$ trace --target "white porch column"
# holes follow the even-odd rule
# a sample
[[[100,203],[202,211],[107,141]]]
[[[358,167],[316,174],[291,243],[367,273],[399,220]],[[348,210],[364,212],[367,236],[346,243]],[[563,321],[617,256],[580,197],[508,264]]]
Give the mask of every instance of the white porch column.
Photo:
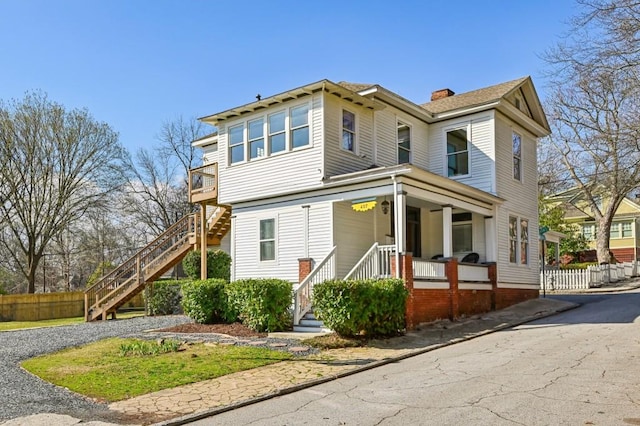
[[[445,258],[449,258],[453,256],[453,252],[452,221],[452,206],[444,206],[442,214],[443,226],[443,255]]]
[[[485,221],[485,238],[486,260],[488,262],[497,262],[497,245],[496,224],[495,217],[493,216],[484,217]]]
[[[304,231],[303,235],[304,239],[304,259],[309,258],[309,213],[310,205],[302,205],[303,213],[303,225]]]
[[[232,215],[230,219],[231,223],[230,236],[229,234],[230,240],[230,253],[231,259],[230,278],[231,283],[236,280],[235,276],[236,276],[236,226],[236,216]]]

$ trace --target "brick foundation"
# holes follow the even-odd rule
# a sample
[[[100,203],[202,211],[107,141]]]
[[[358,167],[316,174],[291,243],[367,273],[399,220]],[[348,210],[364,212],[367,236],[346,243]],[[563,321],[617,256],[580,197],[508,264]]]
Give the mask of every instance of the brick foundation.
[[[299,265],[299,281],[297,282],[301,283],[310,273],[313,269],[313,259],[311,258],[300,258],[302,259],[298,259]]]
[[[503,309],[512,305],[532,299],[535,299],[539,297],[539,290],[516,289],[510,288],[497,288],[496,295],[496,310]]]

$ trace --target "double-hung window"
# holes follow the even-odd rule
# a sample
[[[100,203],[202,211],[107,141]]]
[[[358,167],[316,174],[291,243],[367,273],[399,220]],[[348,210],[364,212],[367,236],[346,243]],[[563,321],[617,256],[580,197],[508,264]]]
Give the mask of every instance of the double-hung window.
[[[457,213],[452,215],[452,232],[453,252],[456,253],[473,252],[472,227],[472,213]]]
[[[621,228],[621,223],[612,223],[610,230],[610,238],[620,238],[621,233],[620,230],[621,232],[620,226]]]
[[[521,264],[525,265],[529,263],[529,234],[528,219],[526,219],[514,216],[509,216],[509,259],[510,263]]]
[[[398,158],[398,164],[411,163],[411,128],[406,124],[398,122],[397,129]]]
[[[342,128],[343,126],[342,137],[342,148],[351,152],[355,152],[355,139],[356,135],[355,114],[347,110],[343,110],[343,121]]]
[[[468,175],[469,173],[469,144],[466,128],[449,131],[446,133],[447,149],[447,175],[450,177]]]
[[[281,152],[286,150],[286,134],[285,123],[286,113],[284,111],[269,115],[268,119],[269,133],[269,150],[270,154]]]
[[[522,172],[521,149],[521,136],[513,131],[512,136],[512,140],[513,162],[513,178],[521,182],[522,178]]]
[[[260,261],[271,261],[275,260],[276,246],[275,233],[275,219],[264,219],[259,221],[259,249]]]
[[[264,130],[263,119],[262,118],[254,120],[248,122],[248,137],[249,143],[250,159],[253,159],[265,156],[266,155],[264,139]]]
[[[596,229],[595,224],[592,223],[582,224],[582,234],[586,240],[593,240],[595,237]]]
[[[308,105],[302,105],[297,107],[291,108],[290,112],[291,142],[291,148],[293,149],[308,145],[310,142],[309,132]]]
[[[241,162],[245,161],[245,150],[244,129],[244,125],[238,125],[230,128],[228,133],[229,141],[229,148],[230,164]]]
[[[622,225],[622,238],[629,238],[633,237],[633,229],[632,222],[623,222]]]

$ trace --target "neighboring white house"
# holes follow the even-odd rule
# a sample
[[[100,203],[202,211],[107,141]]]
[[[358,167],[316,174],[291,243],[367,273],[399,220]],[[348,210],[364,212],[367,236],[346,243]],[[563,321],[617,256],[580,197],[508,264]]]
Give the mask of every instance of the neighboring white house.
[[[343,278],[375,243],[392,247],[391,253],[412,253],[414,259],[462,257],[470,253],[478,253],[479,263],[496,262],[498,288],[520,290],[537,296],[539,275],[536,141],[551,132],[530,77],[523,78],[457,95],[448,89],[433,92],[430,103],[416,104],[378,85],[320,81],[201,118],[203,122],[216,126],[217,132],[193,143],[203,149],[205,165],[216,164],[217,204],[231,207],[231,227],[221,244],[232,256],[232,279],[255,277],[276,277],[299,283],[300,259],[311,259],[312,268],[332,253],[336,278]]]

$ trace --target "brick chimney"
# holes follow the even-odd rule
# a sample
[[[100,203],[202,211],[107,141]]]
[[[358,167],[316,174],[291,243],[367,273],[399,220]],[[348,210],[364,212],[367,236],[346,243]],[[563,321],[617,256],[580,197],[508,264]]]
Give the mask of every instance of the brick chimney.
[[[437,91],[432,92],[431,99],[431,101],[433,101],[441,99],[452,96],[456,93],[446,87],[445,89],[435,90]]]

